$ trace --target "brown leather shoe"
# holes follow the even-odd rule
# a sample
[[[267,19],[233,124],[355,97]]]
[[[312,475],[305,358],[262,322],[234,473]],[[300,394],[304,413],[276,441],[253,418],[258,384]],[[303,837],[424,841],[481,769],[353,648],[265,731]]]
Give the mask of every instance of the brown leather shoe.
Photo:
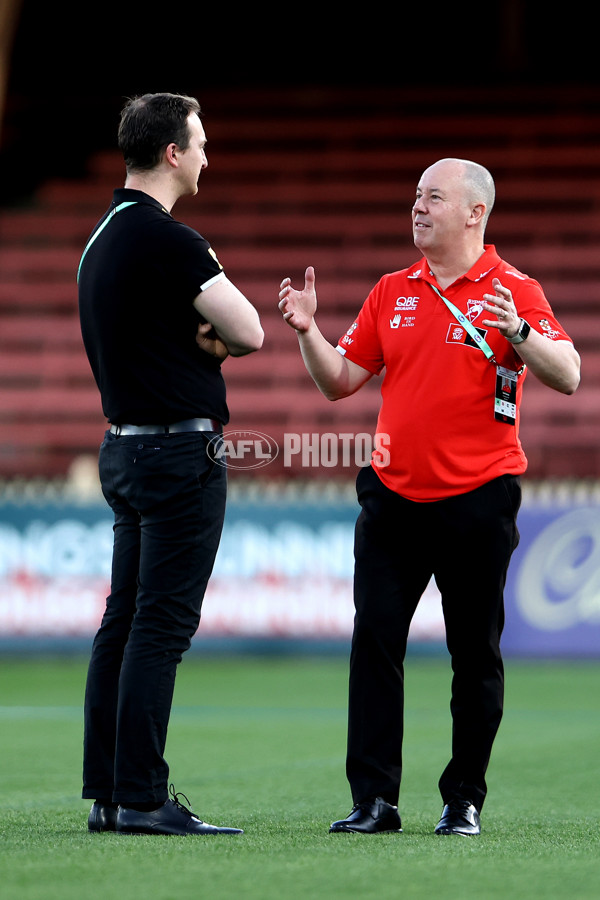
[[[454,799],[444,806],[440,820],[435,828],[435,834],[444,835],[456,834],[466,836],[479,835],[481,831],[479,814],[474,805],[467,800]]]
[[[386,802],[381,797],[377,797],[373,800],[369,800],[356,804],[347,818],[333,822],[330,827],[329,832],[352,832],[365,834],[388,833],[402,833],[402,828],[398,808]]]

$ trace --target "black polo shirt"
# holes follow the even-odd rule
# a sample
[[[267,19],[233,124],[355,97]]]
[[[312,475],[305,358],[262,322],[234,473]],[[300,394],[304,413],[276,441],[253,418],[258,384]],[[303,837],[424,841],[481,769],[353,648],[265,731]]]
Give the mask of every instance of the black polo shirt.
[[[113,203],[92,233],[92,242],[86,246],[79,271],[79,307],[83,342],[100,392],[103,411],[109,422],[117,424],[166,424],[194,417],[210,417],[226,424],[229,418],[224,381],[218,360],[198,348],[195,338],[198,325],[202,320],[192,303],[199,293],[224,274],[223,270],[207,241],[193,229],[173,219],[160,203],[143,192],[119,188],[114,193]],[[124,202],[132,204],[116,212],[117,207]]]

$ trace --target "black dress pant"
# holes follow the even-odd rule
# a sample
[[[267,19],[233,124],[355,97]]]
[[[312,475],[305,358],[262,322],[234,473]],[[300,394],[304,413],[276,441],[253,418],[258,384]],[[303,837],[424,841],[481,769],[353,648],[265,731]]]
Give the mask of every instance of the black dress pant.
[[[404,692],[404,661],[410,624],[421,596],[433,575],[441,595],[447,642],[453,673],[451,690],[452,756],[438,783],[444,803],[453,798],[468,799],[481,811],[487,791],[485,776],[492,747],[502,716],[504,680],[500,643],[504,622],[503,592],[510,558],[519,541],[516,520],[521,494],[519,477],[505,475],[470,492],[436,502],[416,503],[403,498],[385,487],[370,466],[358,473],[357,490],[361,510],[355,528],[355,617],[350,664],[347,775],[355,803],[378,795],[397,806],[402,772]]]
[[[219,544],[225,511],[226,469],[211,462],[206,450],[213,433],[130,436],[117,437],[107,431],[99,454],[100,475],[103,492],[114,513],[114,541],[111,588],[101,625],[93,643],[85,695],[83,797],[124,803],[163,803],[168,797],[168,765],[163,758],[177,667],[198,626],[203,598]]]

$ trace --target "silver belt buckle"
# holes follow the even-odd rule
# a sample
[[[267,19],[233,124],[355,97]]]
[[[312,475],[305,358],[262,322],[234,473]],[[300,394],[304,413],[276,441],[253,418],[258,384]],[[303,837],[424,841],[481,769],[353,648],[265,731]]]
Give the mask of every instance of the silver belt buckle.
[[[208,431],[221,432],[221,424],[216,420],[198,417],[197,418],[185,420],[167,425],[149,425],[111,424],[109,431],[117,436],[153,434],[186,433],[190,433],[202,431]]]

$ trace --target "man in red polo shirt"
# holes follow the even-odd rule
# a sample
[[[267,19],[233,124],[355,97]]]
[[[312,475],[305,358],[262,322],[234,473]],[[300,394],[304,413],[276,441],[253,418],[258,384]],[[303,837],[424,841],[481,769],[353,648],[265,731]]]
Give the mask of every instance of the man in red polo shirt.
[[[419,183],[412,215],[414,244],[424,257],[407,269],[384,276],[373,289],[353,324],[334,348],[320,333],[316,321],[315,270],[307,268],[303,290],[294,290],[288,277],[281,284],[279,308],[288,324],[296,330],[305,365],[324,396],[334,401],[355,393],[371,376],[383,373],[382,400],[376,432],[388,436],[386,459],[373,455],[372,465],[359,471],[356,488],[361,509],[355,530],[355,619],[350,665],[349,722],[346,768],[354,805],[348,817],[331,824],[330,832],[377,833],[402,830],[398,802],[402,770],[403,712],[403,665],[410,622],[423,592],[433,575],[442,597],[447,643],[452,663],[452,756],[438,783],[444,806],[436,834],[480,834],[480,814],[487,791],[485,775],[502,714],[504,681],[500,642],[504,619],[503,591],[510,557],[518,542],[516,520],[521,494],[519,477],[528,464],[519,440],[519,406],[527,370],[552,389],[571,395],[579,384],[580,361],[571,340],[556,320],[539,284],[501,259],[493,246],[484,244],[485,227],[494,202],[494,182],[486,168],[467,160],[443,159],[426,169]]]

